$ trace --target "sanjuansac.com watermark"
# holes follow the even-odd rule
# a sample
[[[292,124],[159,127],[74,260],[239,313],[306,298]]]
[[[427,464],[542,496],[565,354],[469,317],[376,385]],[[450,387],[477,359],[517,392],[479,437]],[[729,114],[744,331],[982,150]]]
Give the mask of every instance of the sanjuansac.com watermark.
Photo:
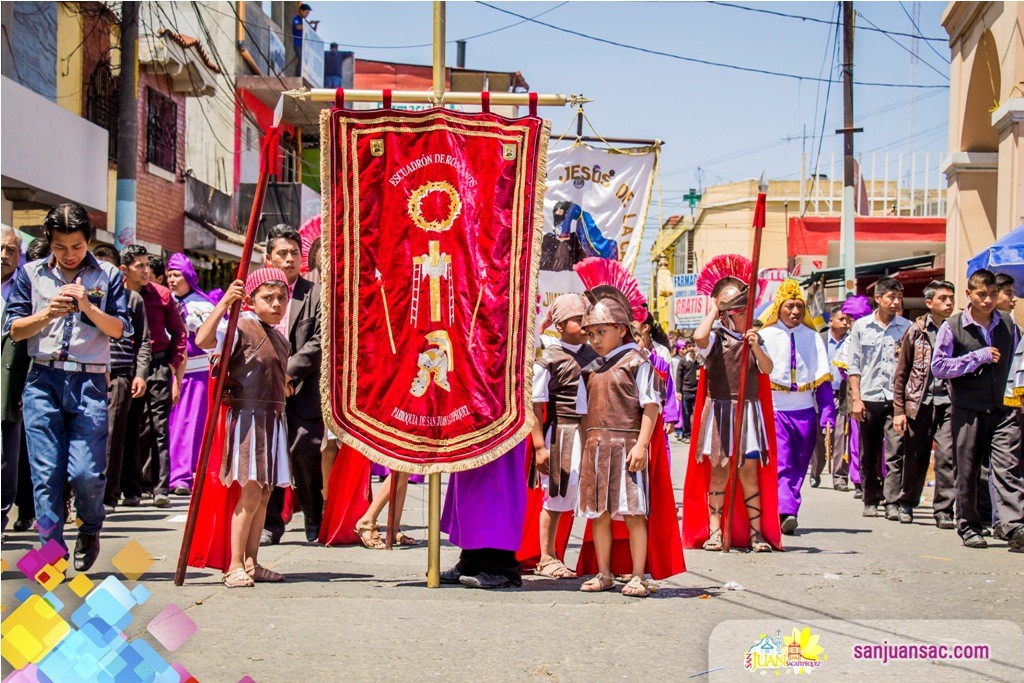
[[[884,664],[894,661],[912,661],[916,660],[939,661],[986,661],[990,659],[990,646],[986,644],[953,644],[891,643],[886,639],[879,643],[859,643],[852,646],[853,659],[859,661],[877,661]]]

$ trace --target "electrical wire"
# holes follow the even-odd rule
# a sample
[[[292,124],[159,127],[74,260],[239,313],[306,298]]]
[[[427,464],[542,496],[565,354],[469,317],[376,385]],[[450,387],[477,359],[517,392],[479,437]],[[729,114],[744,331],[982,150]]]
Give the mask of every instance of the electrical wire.
[[[925,38],[922,31],[906,8],[904,4],[901,0],[899,4],[904,13],[910,21],[917,33],[916,37],[925,40],[928,47],[947,64],[950,64],[950,59],[937,51],[928,41],[935,40],[933,39]],[[948,44],[948,40],[942,39],[942,41]]]
[[[830,24],[833,22],[813,17],[790,14],[776,11],[745,6],[727,2],[713,2],[708,2],[708,4],[740,10],[786,18],[797,19],[807,22],[825,24]],[[890,35],[922,39],[926,41],[939,42],[949,42],[944,38],[939,38],[927,37],[920,34],[912,34],[887,30],[876,27],[872,29],[870,27],[863,30],[872,30]]]
[[[550,29],[596,42],[656,56],[665,57],[681,61],[745,72],[791,79],[802,81],[825,82],[824,79],[803,75],[731,64],[680,55],[603,38],[531,18],[486,2],[477,3],[499,12],[520,18]],[[906,84],[860,81],[854,81],[856,85],[868,87],[879,87],[923,89],[948,88],[947,84]]]
[[[909,48],[892,36],[888,34],[885,34],[887,38],[898,46],[903,50],[907,52],[917,59],[922,64],[930,69],[948,81],[949,78],[948,74],[942,71],[923,59],[910,48]],[[857,16],[862,19],[870,25],[874,26],[873,22],[862,13],[858,12]]]

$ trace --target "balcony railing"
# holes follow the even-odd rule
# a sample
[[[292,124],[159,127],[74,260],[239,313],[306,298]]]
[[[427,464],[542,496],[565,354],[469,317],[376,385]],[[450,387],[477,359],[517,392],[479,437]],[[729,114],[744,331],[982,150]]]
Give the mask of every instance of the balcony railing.
[[[855,188],[855,195],[863,198],[866,191],[867,203],[858,215],[913,217],[946,217],[946,180],[941,167],[945,153],[938,152],[890,153],[863,154],[857,157],[864,189],[858,184]],[[841,154],[832,154],[820,158],[816,177],[812,166],[813,160],[803,159],[800,205],[801,215],[838,215],[842,210],[844,160]]]

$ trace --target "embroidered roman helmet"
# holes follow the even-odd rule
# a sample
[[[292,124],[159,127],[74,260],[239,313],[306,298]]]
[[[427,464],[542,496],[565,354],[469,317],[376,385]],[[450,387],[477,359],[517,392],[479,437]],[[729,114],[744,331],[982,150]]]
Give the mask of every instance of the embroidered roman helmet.
[[[697,277],[696,284],[697,292],[711,297],[715,300],[720,311],[725,312],[745,307],[748,302],[748,287],[753,263],[745,257],[737,254],[722,254],[709,260]]]
[[[813,330],[817,331],[817,327],[813,321],[805,298],[797,280],[793,279],[786,279],[780,285],[776,292],[774,300],[771,306],[763,312],[759,318],[765,326],[769,326],[778,321],[781,307],[787,301],[794,300],[802,302],[804,306],[803,324]]]
[[[632,274],[620,262],[598,257],[584,259],[573,267],[587,288],[586,296],[590,303],[584,314],[582,324],[584,328],[591,325],[604,324],[622,325],[633,331],[633,324],[644,321],[647,315],[646,300]]]

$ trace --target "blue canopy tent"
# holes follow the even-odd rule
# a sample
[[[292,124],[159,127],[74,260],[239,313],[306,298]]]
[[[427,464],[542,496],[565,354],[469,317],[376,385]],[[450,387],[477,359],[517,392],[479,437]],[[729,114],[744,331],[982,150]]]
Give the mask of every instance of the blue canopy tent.
[[[967,277],[983,267],[995,273],[1004,273],[1011,276],[1015,279],[1015,291],[1018,296],[1024,296],[1024,223],[977,255],[969,260],[967,266]]]

